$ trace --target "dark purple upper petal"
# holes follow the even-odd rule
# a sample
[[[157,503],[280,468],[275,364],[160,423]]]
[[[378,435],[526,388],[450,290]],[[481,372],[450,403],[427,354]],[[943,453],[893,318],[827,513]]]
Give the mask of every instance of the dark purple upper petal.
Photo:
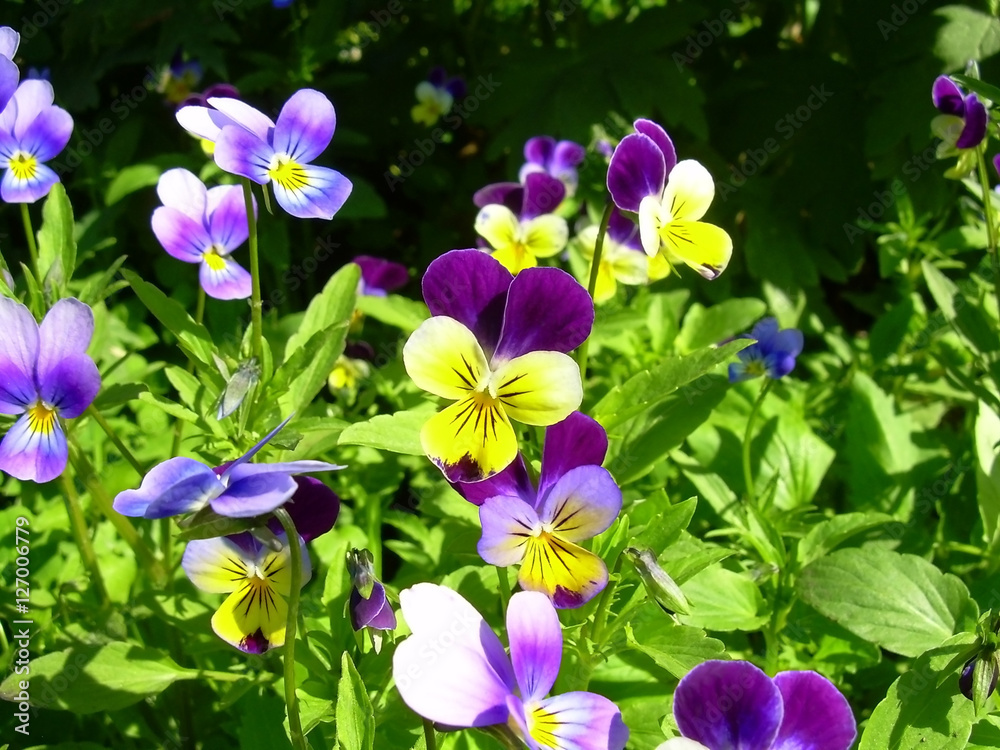
[[[581,344],[590,334],[594,319],[594,306],[589,294],[572,276],[559,268],[538,268],[525,269],[511,282],[503,317],[503,328],[493,362],[506,361],[531,351],[555,351],[567,353]]]
[[[299,535],[305,543],[332,530],[339,514],[340,499],[328,486],[318,479],[306,476],[293,477],[297,488],[292,497],[284,506],[292,520]],[[276,534],[282,531],[281,524],[273,517],[268,524],[271,531]]]
[[[556,145],[555,139],[549,136],[537,136],[529,139],[525,144],[523,153],[526,161],[539,166],[547,170],[554,153]]]
[[[364,255],[355,257],[352,261],[360,267],[365,294],[373,294],[380,291],[384,294],[405,286],[409,280],[408,269],[404,265],[380,258]]]
[[[779,331],[774,337],[771,342],[771,347],[775,350],[793,356],[799,355],[803,349],[804,341],[802,332],[794,328],[790,328]]]
[[[238,89],[230,83],[216,83],[207,87],[201,95],[203,103],[210,97],[223,98],[232,98],[237,99],[240,95]]]
[[[574,412],[564,420],[546,429],[538,491],[539,507],[548,491],[568,471],[582,466],[593,465],[600,466],[605,458],[608,446],[607,434],[602,426],[592,418],[580,412]]]
[[[975,93],[968,95],[965,101],[965,125],[956,143],[956,147],[962,149],[974,148],[981,142],[986,135],[988,116],[985,106]]]
[[[935,79],[932,89],[932,100],[936,108],[944,114],[962,116],[964,112],[964,98],[961,89],[947,76],[943,75]]]
[[[847,700],[829,680],[812,671],[791,671],[779,673],[773,680],[781,695],[784,707],[784,714],[777,737],[770,750],[848,750],[852,745],[857,734],[856,723]]]
[[[381,630],[394,630],[396,626],[396,618],[391,606],[387,599],[384,587],[381,583],[375,581],[370,598],[365,599],[356,588],[352,588],[349,607],[352,626],[355,631],[360,630],[365,627]]]
[[[87,354],[70,354],[60,359],[55,365],[46,371],[45,376],[39,380],[39,394],[45,402],[55,407],[61,417],[71,419],[79,416],[93,401],[100,389],[101,379],[97,366]]]
[[[504,323],[504,311],[513,277],[501,264],[489,255],[473,248],[449,251],[431,262],[424,275],[422,282],[423,297],[432,315],[445,315],[453,318],[472,330],[488,358],[497,346]]]
[[[653,140],[663,155],[666,171],[668,175],[676,164],[677,160],[676,151],[671,139],[664,129],[658,124],[652,121],[645,119],[639,119],[634,122],[634,127],[637,132],[647,136]]]
[[[435,66],[429,71],[427,79],[429,82],[437,88],[442,88],[445,84],[447,78],[447,74],[445,68],[441,66]]]
[[[757,322],[751,331],[750,338],[755,339],[762,350],[767,351],[772,350],[774,339],[778,332],[779,326],[776,318],[772,317],[767,317]]]
[[[488,498],[500,496],[519,497],[531,506],[535,506],[536,492],[529,477],[522,455],[519,453],[515,459],[507,468],[495,475],[482,481],[469,483],[458,482],[452,483],[453,488],[467,500],[480,507]]]
[[[581,145],[572,141],[564,140],[557,143],[553,154],[550,169],[550,173],[556,176],[566,172],[575,172],[575,168],[584,160],[586,153],[585,148]]]
[[[638,225],[616,208],[613,212],[609,221],[607,236],[619,244],[642,252],[642,248]]]
[[[637,213],[642,199],[651,195],[661,197],[665,186],[667,172],[663,154],[659,146],[649,137],[641,133],[635,133],[627,136],[619,143],[611,157],[607,178],[607,186],[614,202],[620,209]]]
[[[519,214],[523,205],[523,186],[517,182],[502,182],[491,184],[477,191],[473,197],[474,204],[480,208],[493,204],[500,204],[504,205],[516,214]]]
[[[544,172],[538,172],[527,175],[525,179],[523,201],[519,214],[519,219],[526,220],[554,212],[566,195],[566,188],[562,181]]]
[[[455,76],[448,80],[444,87],[452,96],[455,101],[462,98],[466,95],[467,89],[465,81],[461,76]]]
[[[781,725],[783,714],[782,696],[778,688],[764,672],[749,662],[710,660],[698,665],[680,680],[674,695],[673,712],[678,728],[683,736],[701,743],[711,750],[770,750]]]

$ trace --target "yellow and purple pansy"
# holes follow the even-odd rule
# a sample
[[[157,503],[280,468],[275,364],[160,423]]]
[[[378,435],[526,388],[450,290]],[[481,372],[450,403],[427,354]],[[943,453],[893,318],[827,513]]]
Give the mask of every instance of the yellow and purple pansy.
[[[403,346],[405,369],[418,387],[454,403],[429,419],[420,432],[423,449],[450,481],[477,482],[504,470],[518,455],[517,439],[510,420],[543,427],[560,422],[578,408],[583,398],[579,365],[568,354],[589,336],[594,320],[594,306],[585,289],[563,270],[552,268],[527,269],[515,278],[497,260],[475,249],[450,251],[431,263],[422,280],[424,298],[433,317],[423,322]]]
[[[525,162],[519,170],[519,180],[523,184],[530,173],[545,173],[560,180],[564,185],[569,196],[574,195],[578,182],[577,167],[583,162],[586,152],[582,145],[568,140],[557,141],[549,136],[534,136],[525,143],[524,150]]]
[[[70,139],[73,129],[73,118],[63,109],[53,105],[54,97],[53,87],[47,80],[29,79],[21,82],[0,115],[0,167],[4,172],[0,188],[0,197],[6,203],[33,203],[48,194],[52,186],[60,180],[56,172],[44,163],[61,153]],[[4,60],[2,46],[0,41],[0,60]]]
[[[636,132],[625,137],[614,150],[608,170],[607,185],[614,202],[619,209],[637,214],[641,246],[651,258],[660,253],[670,266],[683,262],[708,279],[715,279],[726,269],[732,254],[732,240],[726,232],[717,226],[700,221],[709,208],[715,193],[714,181],[704,166],[693,160],[678,161],[673,143],[662,127],[652,121],[641,119],[634,122]]]
[[[932,89],[932,102],[941,113],[931,121],[931,131],[941,139],[935,155],[940,159],[958,157],[957,163],[945,172],[945,176],[954,179],[959,179],[974,170],[976,162],[976,149],[986,136],[988,124],[988,113],[985,105],[973,91],[967,94],[948,76],[943,75],[935,79]]]
[[[605,457],[608,443],[605,431],[595,420],[576,411],[561,422],[547,428],[537,489],[532,485],[523,458],[519,455],[504,472],[482,482],[455,486],[462,495],[480,507],[482,530],[478,551],[485,562],[498,566],[520,565],[518,580],[522,589],[543,592],[559,609],[581,606],[603,590],[608,580],[608,571],[603,559],[578,544],[605,531],[614,521],[622,508],[622,493],[609,472],[600,465]]]
[[[660,253],[650,258],[643,250],[636,224],[615,208],[610,218],[603,244],[594,294],[594,303],[601,304],[610,300],[615,296],[619,283],[627,285],[641,285],[668,276],[671,269]],[[598,225],[592,224],[581,230],[574,240],[584,259],[588,261],[587,279],[591,272],[599,230]]]
[[[436,124],[439,119],[450,111],[455,101],[465,96],[466,86],[463,78],[459,76],[449,78],[445,69],[439,65],[429,71],[428,79],[420,82],[414,91],[418,102],[411,110],[411,117],[415,123],[430,127]]]

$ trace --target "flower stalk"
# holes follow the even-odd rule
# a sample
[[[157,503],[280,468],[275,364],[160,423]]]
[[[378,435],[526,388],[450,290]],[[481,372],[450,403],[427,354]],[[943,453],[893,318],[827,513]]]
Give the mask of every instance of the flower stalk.
[[[40,276],[39,269],[39,262],[37,245],[30,215],[27,203],[21,203],[21,213],[29,254],[31,270],[40,287],[42,284],[43,280]]]
[[[251,181],[244,177],[242,181],[246,208],[249,234],[248,240],[250,259],[250,271],[252,282],[251,313],[252,337],[252,353],[258,362],[262,362],[262,303],[261,294],[257,226],[256,217],[254,211]]]
[[[998,310],[1000,316],[1000,260],[998,254],[997,224],[992,199],[993,193],[990,188],[986,163],[986,151],[988,140],[984,140],[976,150],[977,165],[979,181],[982,194],[982,202],[987,230],[987,250],[990,258],[993,281],[993,288]]]
[[[756,503],[754,480],[751,463],[751,447],[754,427],[757,415],[765,397],[774,381],[769,378],[765,379],[759,394],[752,407],[748,419],[742,447],[742,464],[748,502],[752,505]]]
[[[284,508],[279,508],[274,511],[274,515],[281,525],[288,540],[290,559],[290,590],[287,603],[287,616],[285,634],[285,642],[283,658],[285,699],[292,745],[297,750],[309,750],[302,728],[296,692],[295,661],[294,653],[298,610],[302,577],[302,564],[300,539],[292,519]]]
[[[598,280],[600,265],[604,243],[608,228],[615,206],[613,202],[608,201],[603,214],[595,244],[587,291],[593,301]],[[577,359],[581,372],[581,381],[585,382],[590,339],[588,338],[579,346]]]

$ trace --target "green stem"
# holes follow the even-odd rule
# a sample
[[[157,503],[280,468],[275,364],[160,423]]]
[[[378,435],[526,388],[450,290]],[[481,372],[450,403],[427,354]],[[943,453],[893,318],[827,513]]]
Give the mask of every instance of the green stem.
[[[196,325],[201,325],[203,321],[206,301],[206,294],[204,289],[199,283],[198,288],[195,317],[194,318]]]
[[[290,563],[290,591],[287,600],[287,614],[285,634],[285,650],[283,656],[285,698],[292,745],[298,750],[309,750],[302,729],[296,692],[295,665],[294,651],[298,609],[302,576],[302,564],[300,538],[292,520],[284,508],[278,508],[274,512],[286,535],[289,547]]]
[[[774,599],[768,624],[764,632],[766,653],[765,658],[765,670],[772,678],[778,671],[780,651],[780,641],[778,633],[778,620],[780,616],[781,601],[783,585],[780,571],[777,576]]]
[[[436,750],[436,738],[432,722],[424,718],[423,723],[425,742],[427,750]]]
[[[262,308],[259,261],[257,228],[256,215],[255,217],[251,183],[249,179],[243,178],[243,188],[249,234],[250,271],[252,280],[251,322],[252,328],[252,353],[258,362],[263,362],[262,351]]]
[[[608,227],[615,205],[609,201],[606,206],[601,221],[595,245],[588,285],[588,292],[592,300],[593,299],[597,283],[604,242]],[[589,336],[578,349],[578,361],[581,373],[581,381],[585,381],[589,348]]]
[[[617,587],[620,578],[619,573],[621,568],[623,556],[619,554],[604,591],[595,611],[592,638],[599,652],[603,644],[604,631]]]
[[[201,678],[224,682],[236,682],[251,679],[247,674],[225,672],[210,670],[198,670],[196,677]],[[267,674],[263,674],[253,681],[256,683],[268,682],[273,679],[273,675]]]
[[[366,508],[368,528],[367,532],[369,549],[372,555],[372,563],[376,578],[382,579],[382,502],[380,497],[374,493],[368,495]]]
[[[122,455],[138,474],[140,478],[144,477],[146,472],[144,467],[135,457],[120,438],[112,427],[98,410],[91,404],[87,409],[87,414],[97,422],[111,440]]]
[[[63,498],[69,519],[72,532],[85,566],[90,574],[92,584],[97,591],[103,607],[110,607],[110,600],[91,541],[75,487],[68,473],[64,471],[60,477],[63,488]]]
[[[498,581],[499,592],[501,597],[502,613],[506,618],[507,607],[512,595],[506,567],[496,566]]]
[[[988,248],[987,248],[991,263],[994,293],[998,308],[998,315],[1000,315],[1000,260],[998,256],[997,227],[992,204],[992,193],[990,189],[985,152],[989,140],[985,140],[976,150],[979,181],[982,193],[982,200],[987,228]]]
[[[753,405],[748,419],[742,447],[742,463],[748,501],[752,504],[756,502],[753,476],[751,465],[751,445],[753,433],[753,429],[759,409],[773,382],[770,378],[766,378],[759,394]]]
[[[43,280],[39,274],[38,250],[27,203],[21,203],[21,212],[29,253],[31,268],[32,272],[41,288]]]

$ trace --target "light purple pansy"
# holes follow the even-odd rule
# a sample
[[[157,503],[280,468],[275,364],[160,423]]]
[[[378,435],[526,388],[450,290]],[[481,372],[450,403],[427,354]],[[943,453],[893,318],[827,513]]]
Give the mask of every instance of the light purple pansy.
[[[557,612],[545,596],[536,592],[518,592],[510,598],[506,619],[510,656],[479,613],[462,596],[442,586],[422,582],[400,593],[401,610],[413,634],[397,646],[393,661],[393,676],[403,701],[420,716],[449,727],[483,727],[501,725],[532,750],[543,747],[555,750],[623,750],[630,734],[616,705],[603,696],[581,691],[546,697],[557,679],[562,657],[562,633]]]
[[[608,446],[606,432],[596,421],[579,412],[574,412],[561,422],[547,428],[538,487],[533,487],[522,456],[518,456],[508,468],[493,477],[477,483],[455,485],[456,489],[479,507],[483,533],[477,549],[487,563],[502,567],[519,564],[519,582],[522,589],[543,592],[558,608],[571,608],[583,605],[603,589],[608,582],[608,571],[603,559],[578,544],[606,530],[619,514],[622,504],[621,491],[608,471],[601,467]]]
[[[350,616],[353,629],[356,631],[366,627],[376,630],[395,630],[397,623],[395,614],[387,599],[385,588],[382,583],[375,581],[371,593],[367,598],[360,593],[357,587],[352,588],[349,601]]]
[[[986,135],[988,116],[985,106],[975,93],[964,94],[961,88],[947,76],[942,75],[935,79],[932,89],[932,100],[936,108],[944,115],[961,118],[963,125],[955,140],[954,146],[959,149],[969,149],[978,146]]]
[[[0,167],[4,172],[0,188],[0,198],[7,203],[32,203],[47,195],[52,186],[59,181],[59,176],[44,163],[59,154],[69,141],[73,128],[73,119],[64,109],[53,106],[54,90],[48,81],[34,79],[21,82],[0,115]]]
[[[0,112],[5,108],[18,87],[19,77],[19,70],[13,59],[19,45],[21,35],[9,26],[1,26],[0,31]]]
[[[0,404],[1,414],[22,414],[0,442],[0,470],[21,480],[47,482],[59,476],[65,468],[68,456],[66,439],[60,421],[77,417],[92,403],[100,388],[100,376],[94,361],[86,354],[94,329],[93,313],[87,305],[75,299],[64,299],[56,302],[39,325],[26,306],[4,296],[0,301]]]
[[[124,491],[118,494],[113,504],[114,510],[126,516],[154,519],[194,512],[208,506],[219,515],[236,518],[254,517],[268,513],[285,504],[298,490],[293,474],[337,470],[345,467],[314,460],[301,460],[289,462],[250,464],[249,460],[287,424],[287,419],[243,456],[227,465],[220,474],[202,462],[186,457],[175,457],[159,464],[147,473],[138,489]]]
[[[208,296],[221,300],[245,299],[251,296],[252,281],[249,272],[230,258],[230,253],[248,239],[247,213],[243,190],[238,186],[219,186],[208,189],[194,174],[181,167],[165,171],[157,184],[157,193],[164,205],[155,210],[152,217],[152,229],[162,247],[173,257],[184,262],[200,264],[200,283]],[[254,199],[255,216],[258,208]]]
[[[352,262],[359,266],[361,271],[358,293],[362,295],[373,296],[383,296],[404,286],[409,282],[409,273],[407,267],[401,264],[381,258],[365,255],[354,257]]]
[[[778,673],[773,679],[749,662],[710,660],[698,665],[681,679],[674,694],[673,714],[683,739],[677,738],[660,745],[658,750],[822,750],[849,750],[857,734],[856,723],[847,700],[830,681],[813,671],[791,671]]]
[[[587,150],[581,145],[567,140],[558,141],[548,136],[536,136],[527,141],[524,148],[524,155],[526,162],[519,171],[519,180],[524,183],[528,175],[534,173],[545,173],[559,180],[565,185],[568,195],[573,195],[578,183],[577,167],[583,162]]]

